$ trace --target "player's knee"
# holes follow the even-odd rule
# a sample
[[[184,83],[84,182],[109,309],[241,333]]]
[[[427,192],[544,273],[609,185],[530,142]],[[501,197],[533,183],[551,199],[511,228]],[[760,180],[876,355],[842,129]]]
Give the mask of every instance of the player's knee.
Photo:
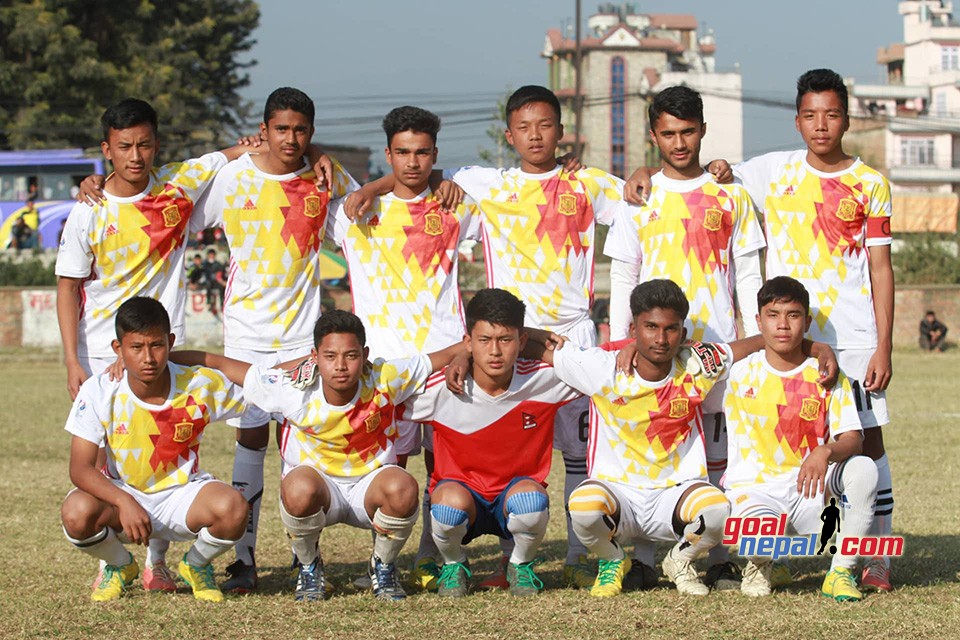
[[[885,449],[881,427],[865,428],[864,433],[862,449],[862,455],[866,456],[876,461],[885,454]]]
[[[615,497],[605,486],[592,482],[584,482],[571,493],[567,507],[571,518],[575,522],[590,522],[604,518],[613,518],[617,511],[617,502]]]
[[[701,523],[704,534],[718,534],[722,533],[725,522],[731,511],[731,504],[723,492],[713,486],[702,484],[689,491],[679,507],[679,519],[684,525],[697,522]]]
[[[541,532],[546,529],[549,519],[549,501],[547,495],[540,491],[516,492],[506,500],[506,508],[508,516],[507,527],[512,533],[527,532]]]
[[[258,450],[266,448],[269,443],[269,423],[258,427],[245,429],[237,429],[237,435],[236,440],[238,444],[252,450]]]
[[[226,537],[230,539],[237,539],[243,534],[248,521],[249,505],[241,493],[231,488],[229,491],[224,491],[217,502],[214,511],[214,515],[220,525],[217,530],[222,530],[227,533]]]
[[[864,455],[851,456],[844,463],[841,475],[843,485],[843,492],[849,495],[855,494],[859,496],[867,494],[875,494],[877,489],[879,475],[876,463],[870,458]]]
[[[318,512],[324,505],[324,494],[322,481],[319,477],[315,479],[306,474],[299,474],[292,472],[281,482],[281,499],[286,510],[295,517],[301,517]]]
[[[73,538],[86,538],[96,533],[98,518],[100,514],[99,501],[82,491],[72,491],[65,500],[61,507],[61,521],[66,534]]]
[[[408,516],[416,512],[419,506],[421,494],[416,480],[408,472],[397,469],[385,477],[379,488],[382,499],[380,507],[390,514],[403,517]]]
[[[467,513],[472,505],[473,501],[473,496],[468,490],[458,483],[454,482],[445,482],[435,487],[431,495],[431,503],[433,506],[444,505]]]

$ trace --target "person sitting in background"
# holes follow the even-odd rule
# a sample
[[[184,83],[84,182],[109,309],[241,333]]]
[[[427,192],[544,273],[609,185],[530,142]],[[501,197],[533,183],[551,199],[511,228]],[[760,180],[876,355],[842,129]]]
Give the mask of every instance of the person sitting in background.
[[[187,267],[187,271],[186,275],[189,288],[193,291],[201,290],[206,288],[206,272],[201,254],[197,253],[193,255],[192,263]]]
[[[919,326],[919,342],[920,348],[929,351],[937,350],[941,352],[945,351],[946,347],[945,339],[947,332],[947,327],[937,319],[934,310],[928,310],[925,315]]]

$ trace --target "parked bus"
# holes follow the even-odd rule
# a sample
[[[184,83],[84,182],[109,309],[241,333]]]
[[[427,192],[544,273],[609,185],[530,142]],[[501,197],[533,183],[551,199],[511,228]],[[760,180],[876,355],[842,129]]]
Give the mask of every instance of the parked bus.
[[[61,228],[73,205],[77,187],[86,176],[93,174],[105,174],[103,157],[86,157],[81,149],[50,149],[52,150],[0,151],[0,248],[10,247],[12,227],[21,216],[25,216],[25,222],[39,233],[40,245],[45,248],[56,248]]]

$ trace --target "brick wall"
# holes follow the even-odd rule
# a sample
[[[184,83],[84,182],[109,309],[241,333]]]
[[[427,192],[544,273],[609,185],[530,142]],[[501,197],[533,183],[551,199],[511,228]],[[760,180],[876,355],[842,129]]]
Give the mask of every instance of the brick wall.
[[[932,310],[937,314],[937,318],[948,327],[948,342],[956,343],[960,334],[960,286],[952,285],[919,285],[910,287],[899,287],[896,292],[895,309],[894,342],[896,347],[917,346],[919,332],[918,326],[926,310]]]

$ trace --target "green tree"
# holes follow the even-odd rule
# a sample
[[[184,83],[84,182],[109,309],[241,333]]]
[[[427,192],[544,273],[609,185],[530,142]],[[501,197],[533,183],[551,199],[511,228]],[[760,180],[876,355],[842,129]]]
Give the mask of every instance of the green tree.
[[[495,120],[485,132],[493,143],[493,148],[478,147],[478,156],[483,163],[496,167],[509,167],[518,166],[520,162],[520,157],[506,140],[505,135],[505,129],[506,103],[513,90],[508,90],[504,97],[497,102],[496,111],[492,114]]]
[[[255,44],[252,34],[259,22],[259,6],[252,0],[132,0],[122,3],[99,0],[14,0],[0,5],[0,148],[93,147],[100,142],[98,119],[106,107],[128,95],[147,99],[158,110],[165,157],[179,158],[203,152],[232,138],[247,119],[251,106],[242,100],[238,91],[250,83],[246,69],[256,62],[241,58]]]
[[[960,284],[960,259],[957,255],[957,237],[930,233],[922,234],[904,234],[902,246],[891,256],[896,278],[897,284]]]

